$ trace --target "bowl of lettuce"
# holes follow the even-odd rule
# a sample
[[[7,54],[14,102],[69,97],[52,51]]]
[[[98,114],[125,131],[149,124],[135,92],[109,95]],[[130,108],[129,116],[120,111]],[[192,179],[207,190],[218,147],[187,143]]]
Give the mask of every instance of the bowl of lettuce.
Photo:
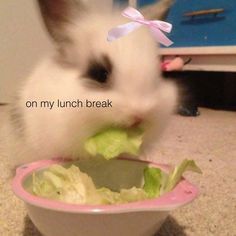
[[[202,172],[193,160],[184,160],[178,165],[174,167],[136,159],[124,158],[126,152],[137,156],[141,142],[141,132],[136,130],[128,131],[122,129],[112,128],[96,134],[88,139],[85,144],[85,149],[94,157],[90,159],[74,160],[66,160],[59,158],[39,161],[21,166],[17,169],[12,185],[14,193],[24,201],[30,218],[42,234],[46,236],[101,236],[108,235],[147,236],[155,234],[168,215],[170,211],[187,204],[194,200],[198,195],[198,189],[181,176],[186,171]]]

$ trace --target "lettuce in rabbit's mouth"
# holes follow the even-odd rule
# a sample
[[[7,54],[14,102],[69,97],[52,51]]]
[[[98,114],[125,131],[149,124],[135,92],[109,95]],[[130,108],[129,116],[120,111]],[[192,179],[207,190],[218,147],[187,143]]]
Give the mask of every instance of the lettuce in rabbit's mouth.
[[[140,147],[142,143],[143,131],[139,128],[132,128],[128,129],[115,127],[111,127],[109,128],[104,130],[87,139],[85,143],[85,149],[90,155],[95,156],[99,155],[104,157],[106,160],[112,159],[120,155],[121,154],[125,153],[137,156],[139,153]]]

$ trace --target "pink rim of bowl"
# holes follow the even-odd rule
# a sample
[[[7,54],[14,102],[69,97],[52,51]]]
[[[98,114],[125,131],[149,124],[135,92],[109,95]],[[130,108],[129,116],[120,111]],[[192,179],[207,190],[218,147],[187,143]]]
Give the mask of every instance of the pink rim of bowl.
[[[179,207],[187,204],[194,200],[199,194],[197,187],[187,181],[183,178],[178,184],[172,191],[161,196],[157,198],[123,204],[105,205],[97,205],[75,204],[64,203],[59,201],[51,200],[33,195],[24,189],[23,184],[25,179],[34,172],[48,167],[54,164],[64,164],[69,162],[72,160],[66,160],[59,158],[54,158],[56,159],[43,160],[35,162],[18,167],[16,171],[16,175],[13,180],[12,185],[13,192],[21,199],[26,203],[34,206],[46,209],[63,212],[76,213],[82,213],[93,214],[97,213],[108,214],[132,212],[149,211],[169,211]],[[146,163],[151,166],[158,167],[164,170],[169,168],[168,166],[147,161],[141,161]],[[135,161],[141,162],[137,160],[122,158],[122,160],[127,161]]]

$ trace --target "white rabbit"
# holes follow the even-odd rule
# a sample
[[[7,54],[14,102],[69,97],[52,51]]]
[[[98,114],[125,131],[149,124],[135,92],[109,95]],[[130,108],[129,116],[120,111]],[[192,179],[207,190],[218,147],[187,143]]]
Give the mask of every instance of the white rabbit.
[[[95,1],[55,0],[38,0],[48,31],[53,38],[57,47],[55,53],[41,62],[24,84],[19,92],[18,98],[11,110],[11,121],[12,137],[10,142],[12,152],[11,157],[14,166],[36,160],[56,157],[73,158],[81,158],[87,156],[83,148],[83,144],[87,137],[91,136],[106,126],[115,126],[128,127],[139,125],[143,127],[145,131],[141,155],[151,158],[149,154],[156,145],[159,137],[167,123],[177,101],[176,87],[161,78],[157,44],[146,27],[142,27],[126,36],[113,42],[107,42],[108,30],[128,21],[121,16],[121,9],[111,11],[104,6],[105,1],[100,1],[98,6]],[[103,101],[109,99],[112,103],[112,107],[104,108],[58,108],[56,103],[58,99],[62,101],[71,101],[79,99],[84,102],[88,100],[93,101]],[[159,6],[157,15],[164,12],[171,0],[164,0]],[[40,107],[41,101],[50,101],[55,103],[52,109]],[[37,101],[38,107],[30,108],[26,106],[27,101]],[[150,7],[145,10],[150,13],[149,18],[153,13]]]

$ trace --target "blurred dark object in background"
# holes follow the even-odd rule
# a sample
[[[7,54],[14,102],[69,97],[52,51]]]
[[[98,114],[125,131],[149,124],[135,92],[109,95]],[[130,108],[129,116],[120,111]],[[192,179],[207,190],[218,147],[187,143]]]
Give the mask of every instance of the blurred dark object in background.
[[[236,111],[236,73],[222,72],[213,72],[185,71],[183,72],[165,72],[164,75],[167,79],[175,81],[180,87],[181,95],[181,103],[179,107],[178,113],[185,116],[195,116],[199,115],[198,107],[206,107],[219,110],[227,110]]]

